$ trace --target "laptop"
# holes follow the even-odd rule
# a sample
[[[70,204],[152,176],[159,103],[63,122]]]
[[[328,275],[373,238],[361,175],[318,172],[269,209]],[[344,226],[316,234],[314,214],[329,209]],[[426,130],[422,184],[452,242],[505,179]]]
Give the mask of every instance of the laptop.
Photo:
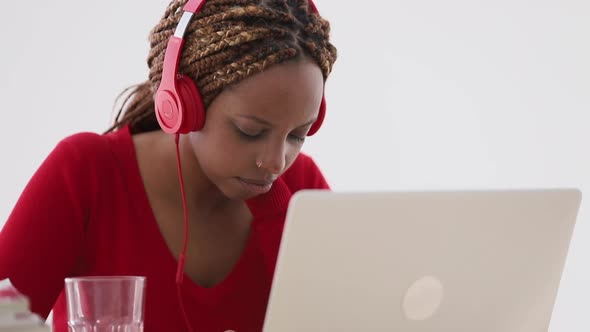
[[[312,190],[298,192],[290,202],[264,325],[263,332],[356,332],[360,331],[447,332],[547,332],[581,199],[581,192],[576,189],[559,189],[534,189],[413,192],[335,192]]]

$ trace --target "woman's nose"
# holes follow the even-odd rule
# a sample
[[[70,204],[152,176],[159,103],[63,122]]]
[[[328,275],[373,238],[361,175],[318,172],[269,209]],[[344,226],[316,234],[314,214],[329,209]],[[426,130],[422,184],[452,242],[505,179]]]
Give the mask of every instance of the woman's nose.
[[[284,142],[283,144],[274,144],[273,146],[269,146],[267,150],[263,155],[257,162],[258,167],[264,168],[268,171],[273,174],[280,174],[284,170],[286,163],[286,150]]]

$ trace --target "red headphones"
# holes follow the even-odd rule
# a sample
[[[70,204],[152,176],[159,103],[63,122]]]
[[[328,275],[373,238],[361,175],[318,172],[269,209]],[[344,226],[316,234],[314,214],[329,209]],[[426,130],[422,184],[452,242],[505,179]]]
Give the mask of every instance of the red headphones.
[[[157,120],[163,131],[169,134],[183,134],[199,130],[203,127],[205,120],[205,107],[198,89],[193,80],[186,76],[178,74],[178,66],[184,43],[184,34],[192,18],[202,7],[206,0],[189,0],[183,8],[184,12],[176,28],[174,35],[169,38],[165,54],[161,83],[155,95],[155,108]],[[311,136],[318,131],[325,117],[326,105],[323,95],[318,117],[311,127],[307,135]],[[318,13],[317,8],[312,0],[308,0],[313,12]]]

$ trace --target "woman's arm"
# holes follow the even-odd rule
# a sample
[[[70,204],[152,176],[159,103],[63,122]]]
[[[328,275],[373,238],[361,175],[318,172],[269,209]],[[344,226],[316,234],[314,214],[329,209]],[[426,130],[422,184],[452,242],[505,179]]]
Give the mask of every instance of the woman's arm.
[[[0,279],[9,278],[18,290],[29,297],[32,311],[46,317],[52,308],[57,297],[63,288],[64,278],[74,270],[80,255],[84,237],[84,226],[89,208],[87,175],[81,157],[71,145],[74,139],[70,138],[61,141],[40,166],[24,189],[0,234]]]

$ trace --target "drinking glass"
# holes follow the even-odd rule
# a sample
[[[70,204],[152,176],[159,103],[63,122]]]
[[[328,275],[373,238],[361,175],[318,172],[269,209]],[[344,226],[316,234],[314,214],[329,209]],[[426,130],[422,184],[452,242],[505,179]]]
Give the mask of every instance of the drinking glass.
[[[77,277],[65,279],[69,332],[142,332],[144,320],[145,284],[146,278],[141,276],[98,276],[94,277]]]

